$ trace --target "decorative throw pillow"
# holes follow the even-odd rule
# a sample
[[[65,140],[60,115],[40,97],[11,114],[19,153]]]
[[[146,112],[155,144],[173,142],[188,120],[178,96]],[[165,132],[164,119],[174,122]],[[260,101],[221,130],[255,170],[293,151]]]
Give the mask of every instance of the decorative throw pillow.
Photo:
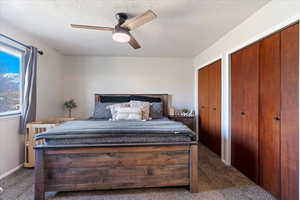
[[[96,103],[95,106],[93,118],[96,119],[108,119],[112,118],[111,110],[108,108],[107,107],[116,103],[104,103],[98,102],[100,103]]]
[[[116,120],[117,109],[120,108],[126,107],[130,107],[130,104],[128,103],[122,103],[118,104],[114,104],[106,107],[109,109],[110,109],[112,117],[112,120]]]
[[[142,113],[141,108],[122,107],[121,108],[117,108],[116,120],[142,120]]]
[[[162,102],[158,102],[160,103],[151,103],[150,106],[150,118],[155,119],[159,119],[163,117],[163,106]]]
[[[149,102],[135,101],[130,101],[130,107],[135,108],[141,108],[142,112],[142,120],[149,120],[150,104]]]

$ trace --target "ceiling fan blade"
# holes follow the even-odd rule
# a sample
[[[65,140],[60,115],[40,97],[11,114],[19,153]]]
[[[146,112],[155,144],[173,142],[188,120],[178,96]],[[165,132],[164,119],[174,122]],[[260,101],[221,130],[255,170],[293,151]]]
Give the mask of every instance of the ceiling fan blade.
[[[138,49],[142,47],[140,45],[135,38],[129,33],[130,37],[130,39],[128,43],[135,49]]]
[[[71,27],[76,28],[88,29],[93,30],[98,30],[109,31],[113,31],[114,29],[115,28],[107,27],[93,26],[83,25],[71,24]]]
[[[126,28],[130,30],[132,30],[142,25],[151,21],[157,17],[157,15],[151,10],[149,10],[147,11],[141,15],[139,15],[130,19],[126,20],[122,25],[121,23],[121,27]]]

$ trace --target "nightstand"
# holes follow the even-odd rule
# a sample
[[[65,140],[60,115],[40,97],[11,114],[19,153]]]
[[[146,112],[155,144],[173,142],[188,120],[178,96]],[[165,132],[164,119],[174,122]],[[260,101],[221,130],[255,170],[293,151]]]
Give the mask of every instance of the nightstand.
[[[190,117],[192,116],[169,116],[169,119],[176,121],[177,121],[181,122],[187,126],[192,130],[195,131],[195,118],[194,116]]]
[[[32,122],[27,124],[26,127],[27,129],[25,137],[25,158],[24,167],[34,167],[35,161],[35,154],[34,147],[36,144],[34,138],[36,134],[43,132],[58,125],[68,121],[77,120],[77,118],[54,118],[52,119],[44,120]]]

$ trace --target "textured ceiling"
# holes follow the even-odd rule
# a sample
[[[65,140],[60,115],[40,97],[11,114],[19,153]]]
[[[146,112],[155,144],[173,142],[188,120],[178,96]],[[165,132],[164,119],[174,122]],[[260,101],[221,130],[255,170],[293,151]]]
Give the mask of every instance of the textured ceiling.
[[[0,19],[31,34],[40,39],[50,46],[56,49],[66,55],[92,55],[115,56],[193,56],[201,52],[268,2],[270,0],[0,0]],[[70,23],[91,25],[108,26],[114,26],[117,22],[114,16],[116,12],[127,12],[133,16],[142,13],[150,8],[159,16],[155,20],[131,32],[141,44],[142,48],[137,50],[132,49],[128,44],[117,43],[112,40],[110,32],[86,30],[74,29],[70,28]]]

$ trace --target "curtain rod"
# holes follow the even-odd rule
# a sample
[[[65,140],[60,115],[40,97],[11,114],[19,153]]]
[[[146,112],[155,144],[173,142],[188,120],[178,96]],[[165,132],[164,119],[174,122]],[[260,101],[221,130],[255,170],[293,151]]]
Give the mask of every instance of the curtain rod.
[[[1,36],[14,42],[26,48],[30,48],[31,47],[27,45],[18,41],[11,38],[3,34],[0,34],[0,36]],[[38,49],[38,53],[41,55],[45,54],[42,52],[44,51],[39,50]]]

